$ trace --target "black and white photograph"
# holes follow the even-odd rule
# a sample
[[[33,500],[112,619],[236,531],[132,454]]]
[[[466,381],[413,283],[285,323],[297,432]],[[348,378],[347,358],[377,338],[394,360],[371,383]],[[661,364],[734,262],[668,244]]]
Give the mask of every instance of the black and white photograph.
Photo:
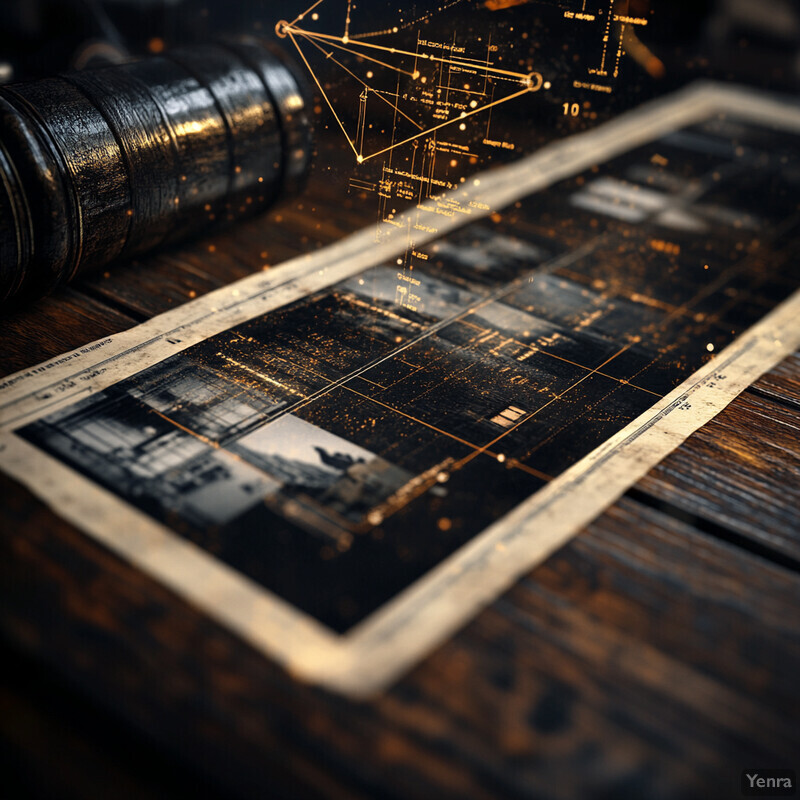
[[[280,490],[264,497],[268,504],[279,503],[284,512],[300,524],[305,515],[329,515],[349,523],[364,523],[368,515],[402,488],[414,476],[362,448],[292,415],[286,415],[238,440],[230,450],[244,461],[257,467],[280,483]]]

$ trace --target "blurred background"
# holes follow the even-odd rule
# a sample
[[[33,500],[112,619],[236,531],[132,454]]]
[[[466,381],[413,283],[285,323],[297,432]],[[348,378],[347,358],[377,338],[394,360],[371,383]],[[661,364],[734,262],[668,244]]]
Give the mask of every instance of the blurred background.
[[[81,62],[90,43],[105,42],[114,47],[139,52],[196,41],[206,41],[224,33],[259,32],[272,33],[279,18],[292,19],[304,10],[305,2],[290,0],[106,0],[4,0],[0,5],[0,81],[44,76]],[[638,14],[645,6],[653,12],[643,40],[666,66],[665,76],[676,82],[703,75],[791,89],[800,83],[800,6],[792,0],[621,0],[615,5]],[[575,36],[559,38],[558,18],[563,18],[562,9],[571,5],[550,0],[475,0],[461,3],[454,13],[468,27],[470,15],[477,31],[481,11],[487,10],[500,21],[527,25],[537,21],[541,39],[528,39],[530,47],[539,48],[547,41],[560,48]],[[395,6],[377,1],[359,7],[358,14],[370,14],[376,23],[393,24],[399,13]],[[402,6],[407,17],[422,16],[441,4],[425,2]],[[577,0],[575,8],[587,7],[583,0]],[[435,14],[428,24],[437,24]]]
[[[292,19],[304,9],[304,3],[290,0],[239,0],[233,3],[226,0],[5,0],[0,6],[0,53],[19,78],[42,75],[65,67],[75,58],[82,44],[94,39],[114,38],[110,28],[115,27],[132,49],[145,50],[155,37],[171,45],[209,39],[223,31],[272,31],[278,18]],[[652,0],[653,19],[647,33],[659,56],[684,75],[699,72],[763,83],[779,81],[787,86],[797,85],[800,69],[797,56],[800,39],[800,10],[794,0]],[[549,2],[509,1],[467,4],[474,9],[484,5],[500,9],[494,13],[520,14],[524,9],[525,16],[547,15]],[[417,3],[418,10],[426,9],[426,3]],[[746,60],[736,56],[748,51]],[[405,5],[410,16],[414,7]],[[380,6],[380,2],[369,4],[371,8]],[[389,10],[389,19],[398,14]]]
[[[453,168],[461,176],[536,150],[547,142],[598,124],[627,109],[700,78],[714,78],[792,94],[800,87],[800,4],[793,0],[458,0],[454,3],[422,2],[402,6],[381,0],[352,4],[352,34],[382,31],[391,35],[383,42],[412,50],[420,39],[458,42],[466,56],[479,57],[491,45],[498,61],[518,71],[536,70],[546,82],[545,89],[493,109],[490,129],[478,115],[463,133],[447,127],[447,137],[477,155]],[[294,20],[312,4],[309,0],[4,0],[0,4],[0,83],[42,77],[70,69],[115,62],[227,36],[257,35],[275,39],[275,26],[280,19]],[[381,179],[381,158],[356,168],[352,152],[326,103],[330,100],[350,133],[359,127],[359,85],[342,69],[327,61],[317,43],[299,39],[320,84],[315,86],[289,38],[282,41],[315,90],[318,149],[315,168],[339,190],[354,195],[353,177],[376,186]],[[300,23],[310,30],[341,36],[348,0],[324,0]],[[380,67],[336,50],[345,67],[370,77],[383,91],[393,91],[394,72],[384,76]],[[377,147],[385,145],[391,110],[376,102],[369,108]],[[605,36],[609,39],[601,56],[607,65],[617,58],[616,75],[607,78],[604,93],[592,88]],[[604,30],[610,8],[616,18],[646,20],[645,24],[614,23]],[[515,148],[481,147],[487,137],[497,142],[509,140]],[[597,19],[587,23],[585,13],[594,11]],[[455,175],[442,173],[439,177],[453,182]]]
[[[526,150],[549,138],[594,124],[630,106],[701,77],[733,81],[790,93],[800,87],[800,5],[794,0],[615,0],[613,13],[647,19],[646,26],[627,26],[625,51],[611,95],[582,92],[576,97],[571,87],[596,55],[602,25],[577,25],[568,15],[610,6],[609,0],[461,0],[439,14],[435,2],[404,4],[401,12],[394,3],[372,0],[355,5],[352,24],[362,30],[391,30],[402,17],[400,39],[406,26],[409,46],[419,36],[452,35],[462,43],[491,37],[506,55],[527,63],[552,82],[552,89],[525,103],[504,107],[503,113],[531,119],[531,141],[519,143]],[[275,24],[281,19],[293,20],[310,5],[310,0],[26,0],[4,0],[0,5],[0,83],[39,77],[104,60],[109,61],[213,39],[222,35],[255,34],[274,38]],[[346,11],[346,0],[327,0],[318,7],[318,30],[337,32]],[[334,100],[347,89],[336,70],[322,68],[319,75]],[[574,118],[559,112],[564,101],[587,103],[591,111]]]

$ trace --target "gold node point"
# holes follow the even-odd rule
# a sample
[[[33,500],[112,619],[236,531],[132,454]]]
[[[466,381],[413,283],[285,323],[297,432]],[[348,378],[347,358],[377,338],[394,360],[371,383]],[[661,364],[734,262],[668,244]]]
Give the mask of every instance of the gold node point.
[[[358,163],[362,163],[364,160],[364,156],[362,155],[358,155],[357,157],[357,161]]]
[[[277,23],[275,27],[275,31],[276,35],[280,38],[286,38],[289,33],[290,29],[290,24],[286,20],[282,20]]]
[[[535,72],[532,72],[525,77],[523,83],[526,88],[531,91],[537,91],[542,88],[543,83],[541,75]]]

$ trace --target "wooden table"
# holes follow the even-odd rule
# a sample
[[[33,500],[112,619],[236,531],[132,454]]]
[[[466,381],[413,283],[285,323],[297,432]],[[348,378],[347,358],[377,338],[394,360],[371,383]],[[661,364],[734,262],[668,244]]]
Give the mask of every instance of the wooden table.
[[[797,767],[800,750],[800,355],[794,355],[744,393],[576,538],[496,601],[377,701],[356,703],[304,686],[177,597],[64,522],[20,487],[1,478],[0,619],[5,663],[12,673],[0,686],[0,731],[8,774],[35,796],[126,798],[221,796],[265,797],[608,798],[738,797],[741,770],[750,767]],[[128,327],[235,279],[336,240],[366,223],[363,204],[342,201],[341,189],[318,172],[300,200],[224,234],[84,280],[2,320],[2,371],[9,373]]]

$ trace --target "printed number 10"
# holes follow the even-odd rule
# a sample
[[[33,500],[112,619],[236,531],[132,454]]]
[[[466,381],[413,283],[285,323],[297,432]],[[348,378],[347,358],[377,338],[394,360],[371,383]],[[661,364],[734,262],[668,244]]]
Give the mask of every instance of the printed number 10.
[[[577,103],[563,103],[563,115],[568,116],[577,117],[580,113],[580,105]]]

